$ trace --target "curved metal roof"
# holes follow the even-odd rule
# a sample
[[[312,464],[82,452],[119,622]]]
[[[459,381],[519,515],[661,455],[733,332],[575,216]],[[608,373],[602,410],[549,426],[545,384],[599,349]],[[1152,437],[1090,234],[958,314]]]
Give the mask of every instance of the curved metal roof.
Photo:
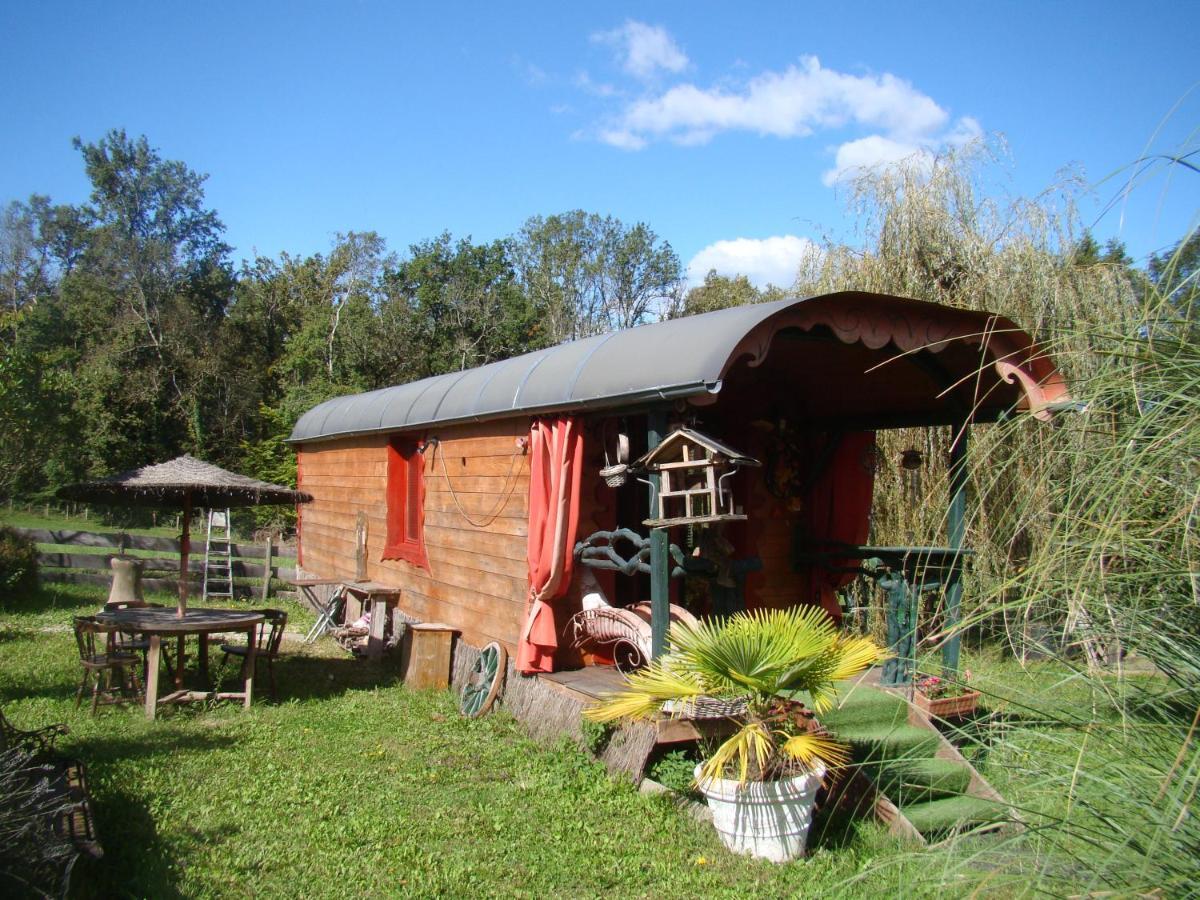
[[[355,395],[334,398],[311,409],[298,420],[289,441],[301,442],[382,431],[398,431],[431,425],[487,420],[520,412],[535,413],[617,405],[644,400],[686,397],[717,390],[731,353],[750,330],[775,313],[804,301],[790,300],[732,308],[591,337],[475,368]]]
[[[1032,340],[1008,321],[981,312],[953,309],[912,299],[854,292],[736,307],[596,336],[478,367],[368,392],[335,398],[313,408],[300,417],[288,441],[294,443],[493,419],[514,415],[615,407],[649,401],[690,397],[719,391],[724,374],[737,357],[747,354],[761,359],[774,329],[791,322],[802,328],[827,323],[844,342],[861,341],[874,348],[892,342],[906,351],[922,345],[937,352],[946,342],[993,329],[996,322],[1020,336],[1020,343],[1033,350]],[[1052,363],[1035,361],[1038,371],[1022,382],[1027,391],[1054,372]],[[885,317],[862,316],[857,300],[883,309]],[[1028,360],[1028,351],[1021,350],[1017,366]],[[912,329],[912,317],[921,319],[921,329]]]

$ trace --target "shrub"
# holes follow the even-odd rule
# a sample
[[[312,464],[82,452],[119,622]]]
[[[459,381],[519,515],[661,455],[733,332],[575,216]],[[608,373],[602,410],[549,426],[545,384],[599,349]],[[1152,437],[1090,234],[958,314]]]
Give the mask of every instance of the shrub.
[[[614,728],[610,724],[594,722],[584,719],[580,723],[583,746],[593,755],[598,756],[604,751],[614,732]]]
[[[694,789],[694,769],[699,761],[697,753],[677,748],[663,754],[648,767],[647,775],[653,780],[682,795],[689,796],[700,796]]]
[[[37,550],[33,541],[11,528],[0,526],[0,589],[4,596],[0,598],[0,605],[8,597],[15,593],[30,593],[36,590],[38,577]]]

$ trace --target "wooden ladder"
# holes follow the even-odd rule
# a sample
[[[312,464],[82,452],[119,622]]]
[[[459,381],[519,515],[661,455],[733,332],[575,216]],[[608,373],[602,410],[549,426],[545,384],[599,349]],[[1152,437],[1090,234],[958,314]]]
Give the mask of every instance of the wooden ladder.
[[[203,601],[212,597],[232,598],[233,594],[230,510],[209,509],[208,513],[205,554],[203,590]]]

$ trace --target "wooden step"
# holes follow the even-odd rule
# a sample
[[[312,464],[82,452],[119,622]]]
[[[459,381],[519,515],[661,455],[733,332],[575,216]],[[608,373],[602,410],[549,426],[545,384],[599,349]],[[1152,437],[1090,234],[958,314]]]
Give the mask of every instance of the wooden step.
[[[856,764],[849,781],[848,802],[871,807],[893,834],[923,844],[960,829],[994,824],[996,831],[1017,831],[1024,827],[1018,815],[959,752],[924,713],[895,692],[858,685],[846,687],[842,706],[820,716],[820,721],[838,737],[851,743]]]

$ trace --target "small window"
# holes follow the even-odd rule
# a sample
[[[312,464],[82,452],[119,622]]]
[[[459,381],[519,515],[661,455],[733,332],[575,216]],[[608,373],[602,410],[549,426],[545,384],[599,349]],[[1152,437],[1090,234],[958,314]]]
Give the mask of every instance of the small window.
[[[424,497],[423,478],[424,458],[418,448],[418,442],[411,438],[394,438],[389,442],[387,473],[387,539],[382,558],[403,560],[425,568],[428,564],[423,541]]]

